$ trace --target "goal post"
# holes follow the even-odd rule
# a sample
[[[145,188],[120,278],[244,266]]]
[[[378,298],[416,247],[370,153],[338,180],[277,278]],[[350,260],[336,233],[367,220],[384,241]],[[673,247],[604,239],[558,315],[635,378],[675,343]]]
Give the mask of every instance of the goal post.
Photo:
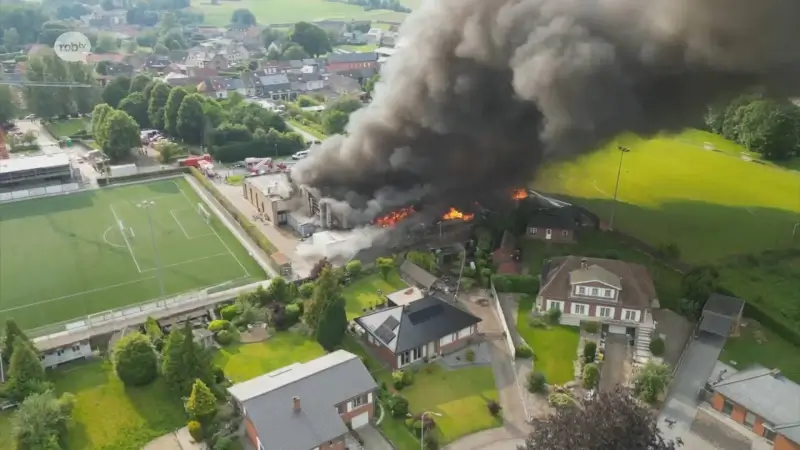
[[[207,209],[202,203],[198,203],[197,206],[197,210],[199,214],[204,220],[206,223],[210,223],[211,219],[211,214]]]

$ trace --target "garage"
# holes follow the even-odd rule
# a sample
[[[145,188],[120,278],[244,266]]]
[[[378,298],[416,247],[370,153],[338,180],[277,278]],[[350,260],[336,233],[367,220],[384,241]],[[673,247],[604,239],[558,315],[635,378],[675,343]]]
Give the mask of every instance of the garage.
[[[618,326],[610,325],[609,328],[609,333],[612,334],[626,334],[626,327],[622,326]]]
[[[367,425],[369,421],[369,412],[365,412],[353,417],[351,421],[352,428],[355,429],[360,428]]]

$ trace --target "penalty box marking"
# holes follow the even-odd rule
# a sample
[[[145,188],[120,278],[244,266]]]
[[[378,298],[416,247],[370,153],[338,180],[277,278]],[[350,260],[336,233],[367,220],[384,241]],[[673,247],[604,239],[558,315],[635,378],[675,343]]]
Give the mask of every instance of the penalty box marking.
[[[172,209],[169,211],[175,221],[187,239],[190,240],[211,236],[213,236],[213,233],[202,234],[195,236],[190,236],[189,234],[183,226],[175,213],[188,210],[193,210],[190,208],[185,208],[181,209]]]

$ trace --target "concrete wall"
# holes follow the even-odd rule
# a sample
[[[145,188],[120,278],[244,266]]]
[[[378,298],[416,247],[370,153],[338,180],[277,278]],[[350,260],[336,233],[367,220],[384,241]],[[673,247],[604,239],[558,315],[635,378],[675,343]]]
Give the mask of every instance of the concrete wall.
[[[490,291],[492,295],[492,305],[497,315],[503,329],[505,338],[504,340],[510,351],[511,355],[515,355],[515,347],[511,332],[508,326],[508,321],[505,316],[502,306],[500,304],[499,296],[492,282],[490,284]]]

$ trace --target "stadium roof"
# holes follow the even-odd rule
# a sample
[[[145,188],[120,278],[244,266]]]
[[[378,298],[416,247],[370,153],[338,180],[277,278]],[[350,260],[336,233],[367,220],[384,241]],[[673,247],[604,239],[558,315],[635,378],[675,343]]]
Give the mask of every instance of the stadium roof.
[[[70,165],[70,158],[67,154],[61,153],[53,154],[37,156],[33,156],[0,160],[0,174],[9,173],[37,169],[44,169]]]

